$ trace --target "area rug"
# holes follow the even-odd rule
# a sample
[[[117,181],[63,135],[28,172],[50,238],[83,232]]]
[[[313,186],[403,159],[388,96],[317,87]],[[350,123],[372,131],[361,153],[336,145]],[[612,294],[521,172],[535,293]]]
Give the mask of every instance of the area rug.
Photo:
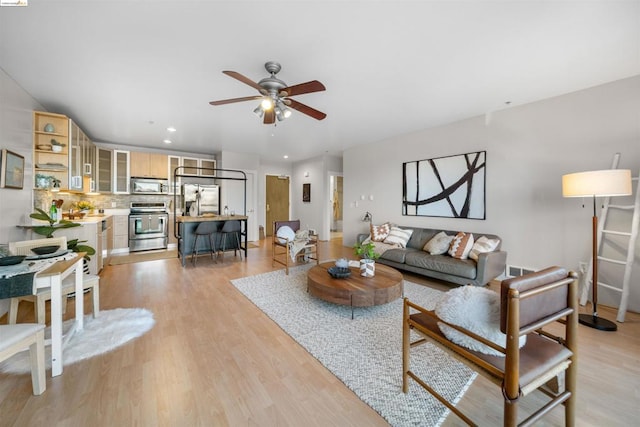
[[[158,260],[165,259],[176,258],[178,257],[177,250],[168,250],[145,252],[134,253],[130,253],[125,255],[118,255],[112,256],[110,261],[110,265],[118,265],[141,262]]]
[[[286,276],[284,270],[233,280],[232,284],[337,377],[361,399],[377,412],[393,426],[439,426],[450,411],[414,382],[410,383],[410,391],[405,395],[402,390],[402,299],[377,307],[355,308],[353,321],[350,307],[336,305],[316,299],[306,292],[306,275],[309,265],[290,269],[290,274]],[[457,402],[478,374],[430,343],[412,349],[411,367],[413,371],[423,378],[436,390],[452,402]],[[405,296],[431,310],[442,293],[438,291],[405,280]]]
[[[155,322],[152,311],[140,308],[127,309],[123,308],[101,311],[95,319],[90,315],[85,316],[83,330],[75,332],[63,349],[63,361],[65,366],[111,351],[142,335],[152,328]],[[0,372],[20,374],[30,372],[30,366],[29,351],[24,351],[1,363],[0,364]],[[47,369],[51,369],[51,349],[48,345],[45,349],[45,360]],[[68,320],[63,323],[64,330],[68,329],[74,320]],[[45,336],[50,336],[50,328],[46,329]]]

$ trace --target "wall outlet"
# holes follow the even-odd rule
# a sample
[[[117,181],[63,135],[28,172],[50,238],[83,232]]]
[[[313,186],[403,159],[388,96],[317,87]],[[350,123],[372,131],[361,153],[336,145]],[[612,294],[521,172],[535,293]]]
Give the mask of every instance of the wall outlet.
[[[117,204],[117,202],[111,202],[111,206],[112,208],[116,208]]]

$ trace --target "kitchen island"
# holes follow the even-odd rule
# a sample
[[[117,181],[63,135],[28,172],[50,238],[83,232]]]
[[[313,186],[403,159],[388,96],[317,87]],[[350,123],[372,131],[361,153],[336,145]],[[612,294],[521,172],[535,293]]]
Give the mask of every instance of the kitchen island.
[[[205,215],[201,216],[179,216],[175,217],[176,226],[175,231],[178,242],[178,255],[181,259],[183,268],[186,264],[186,256],[190,255],[193,251],[193,245],[196,237],[195,232],[196,228],[203,222],[209,222],[213,221],[223,223],[227,221],[240,221],[241,225],[240,240],[240,247],[238,247],[234,239],[230,240],[227,244],[227,249],[238,249],[245,252],[243,253],[246,259],[248,246],[247,241],[247,216],[239,215]],[[201,239],[198,240],[197,250],[200,254],[210,250],[209,239]],[[215,235],[215,244],[217,249],[221,247],[221,234]],[[219,228],[222,228],[222,223]]]

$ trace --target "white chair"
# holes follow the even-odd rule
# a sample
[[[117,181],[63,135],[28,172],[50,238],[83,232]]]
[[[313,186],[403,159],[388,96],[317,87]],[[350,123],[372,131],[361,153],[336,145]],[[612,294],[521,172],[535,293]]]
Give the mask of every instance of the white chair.
[[[11,298],[9,313],[9,324],[16,324],[18,308],[20,301],[27,301],[35,304],[34,310],[37,323],[45,324],[45,309],[46,301],[51,300],[51,293],[49,288],[38,288],[35,294]],[[67,248],[67,242],[66,237],[58,237],[16,242],[11,242],[9,245],[10,252],[15,255],[34,255],[30,249],[45,246],[58,245],[62,248]],[[99,276],[93,275],[85,275],[83,278],[83,290],[91,289],[92,295],[93,317],[95,318],[99,313]],[[63,298],[62,302],[63,314],[66,310],[66,306],[67,296],[75,291],[75,283],[73,275],[63,279],[61,293]]]
[[[34,395],[41,395],[46,389],[44,342],[44,324],[20,324],[16,325],[0,325],[0,362],[1,362],[28,348],[30,352],[32,385]]]

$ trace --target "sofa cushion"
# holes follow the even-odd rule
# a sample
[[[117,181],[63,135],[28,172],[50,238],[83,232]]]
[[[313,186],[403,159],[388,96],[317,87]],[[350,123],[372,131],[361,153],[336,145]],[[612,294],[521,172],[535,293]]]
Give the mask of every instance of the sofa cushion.
[[[480,253],[492,252],[498,247],[499,243],[499,239],[489,239],[485,236],[481,236],[478,240],[476,240],[469,254],[469,258],[477,261]]]
[[[451,324],[460,326],[502,347],[506,347],[506,335],[500,331],[500,298],[499,294],[488,289],[471,286],[463,286],[446,292],[436,304],[435,311],[439,318]],[[504,353],[499,352],[460,332],[440,322],[438,324],[443,334],[450,340],[462,346],[481,353],[504,357]],[[519,347],[526,345],[526,334],[519,339]]]
[[[377,242],[383,242],[388,235],[390,231],[390,227],[389,223],[385,223],[377,226],[372,224],[370,226],[370,237],[372,241]]]
[[[396,246],[395,248],[386,250],[380,257],[382,259],[402,264],[405,263],[405,260],[408,253],[414,252],[417,250],[405,248],[399,248]]]
[[[413,231],[412,229],[402,229],[398,227],[392,226],[389,234],[383,243],[392,244],[398,244],[402,247],[406,247],[407,243],[409,240]]]
[[[407,243],[406,247],[415,249],[422,250],[425,244],[437,234],[441,230],[414,228],[411,237]]]
[[[404,263],[411,266],[439,272],[469,279],[475,279],[477,274],[477,266],[475,261],[468,259],[463,260],[453,258],[447,255],[431,255],[423,251],[407,251]]]
[[[467,259],[468,255],[472,248],[474,243],[473,235],[470,233],[458,232],[451,242],[448,253],[454,258],[461,259]]]
[[[443,230],[437,234],[424,245],[423,250],[427,252],[432,255],[436,255],[448,253],[447,252],[454,237],[455,236],[448,236]]]

